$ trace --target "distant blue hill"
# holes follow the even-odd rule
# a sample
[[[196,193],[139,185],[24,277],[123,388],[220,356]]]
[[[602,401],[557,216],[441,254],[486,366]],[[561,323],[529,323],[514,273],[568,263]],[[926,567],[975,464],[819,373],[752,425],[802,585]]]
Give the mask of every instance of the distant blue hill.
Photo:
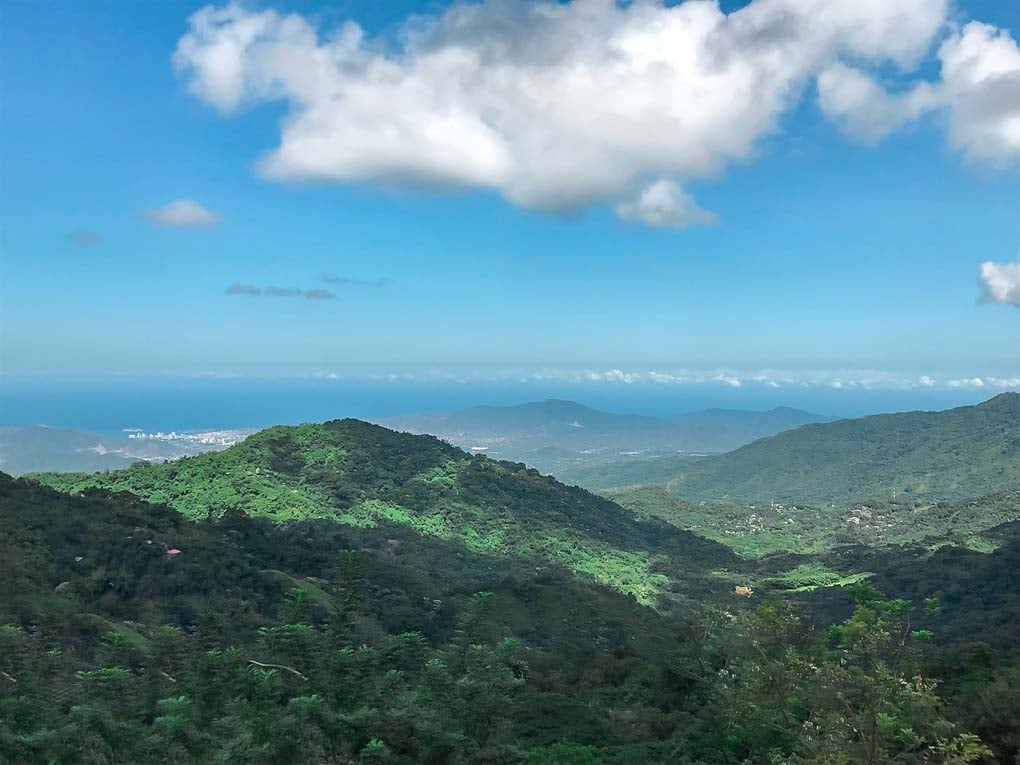
[[[479,406],[447,413],[412,415],[381,420],[380,424],[400,431],[434,435],[463,448],[482,452],[498,458],[520,461],[551,472],[576,464],[622,460],[663,455],[717,453],[731,450],[760,438],[809,423],[827,422],[833,419],[795,409],[783,407],[764,412],[712,409],[665,418],[603,412],[572,401],[554,399],[512,406]]]

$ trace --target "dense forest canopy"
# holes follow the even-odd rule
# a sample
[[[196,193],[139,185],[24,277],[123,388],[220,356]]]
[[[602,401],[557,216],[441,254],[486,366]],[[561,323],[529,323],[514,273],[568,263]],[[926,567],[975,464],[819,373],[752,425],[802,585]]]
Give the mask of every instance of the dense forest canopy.
[[[925,504],[935,501],[956,501],[1017,489],[1020,482],[1020,393],[1002,393],[981,404],[938,412],[906,412],[807,425],[774,435],[722,455],[693,460],[683,457],[583,468],[565,475],[568,480],[596,489],[625,487],[640,484],[667,484],[682,497],[693,500],[730,500],[846,506],[855,502],[896,501]]]
[[[759,762],[781,757],[790,762],[902,762],[977,762],[993,753],[1006,763],[1016,750],[1017,733],[1010,709],[1020,675],[1005,662],[1010,653],[958,633],[948,645],[932,640],[932,631],[946,626],[937,599],[888,600],[866,585],[851,592],[857,606],[830,631],[814,624],[808,611],[777,600],[750,606],[731,594],[672,618],[558,568],[474,551],[385,520],[368,528],[317,520],[276,523],[236,513],[195,521],[122,492],[68,496],[26,481],[0,478],[3,627],[0,636],[0,756],[11,762],[518,762],[522,763]],[[1019,546],[1016,538],[995,554],[1008,550],[1014,577]],[[950,673],[952,695],[936,680]]]
[[[598,763],[918,763],[1011,762],[1020,750],[1017,709],[1020,528],[1001,524],[1017,506],[1015,493],[934,506],[927,515],[912,507],[882,509],[926,519],[928,534],[903,535],[894,546],[841,538],[820,508],[802,516],[817,546],[752,549],[762,538],[723,533],[745,520],[746,506],[691,504],[657,488],[611,500],[557,482],[521,465],[468,455],[432,437],[399,434],[354,419],[271,429],[222,452],[105,473],[0,477],[0,617],[0,758],[21,762]]]

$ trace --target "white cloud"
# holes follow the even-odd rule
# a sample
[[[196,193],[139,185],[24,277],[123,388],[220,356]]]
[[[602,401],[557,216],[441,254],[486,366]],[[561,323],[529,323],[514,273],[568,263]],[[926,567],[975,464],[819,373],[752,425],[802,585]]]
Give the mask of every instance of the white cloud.
[[[948,381],[947,387],[951,389],[958,389],[981,390],[988,388],[1001,389],[1015,389],[1020,388],[1020,378],[1003,378],[991,376],[989,377],[977,377],[952,379]]]
[[[742,381],[737,377],[733,375],[723,374],[719,374],[712,378],[716,381],[721,382],[731,387],[742,387]]]
[[[188,228],[201,228],[214,226],[220,222],[220,216],[193,200],[182,199],[173,201],[164,206],[145,210],[146,217],[152,222],[165,227]]]
[[[985,383],[983,379],[979,377],[972,378],[950,379],[947,385],[950,389],[958,389],[962,388],[969,389],[980,389],[985,387]]]
[[[1016,263],[1000,263],[989,261],[980,264],[980,282],[985,291],[985,298],[989,301],[1020,306],[1020,260]]]
[[[279,180],[410,182],[493,189],[515,204],[546,210],[573,210],[606,200],[615,204],[621,215],[655,225],[681,226],[712,221],[681,188],[690,181],[719,174],[729,162],[750,159],[759,138],[777,130],[781,117],[798,103],[806,87],[822,72],[833,73],[843,58],[864,66],[913,68],[930,50],[946,21],[948,0],[754,0],[727,16],[713,0],[691,0],[666,7],[660,0],[576,0],[572,2],[487,0],[453,5],[439,17],[408,21],[394,46],[370,38],[353,22],[321,32],[303,15],[251,11],[238,4],[206,7],[194,14],[173,58],[193,93],[225,114],[259,102],[284,101],[288,108],[278,147],[259,161],[261,174]],[[902,122],[901,110],[887,105],[886,124]]]
[[[836,63],[820,75],[818,81],[820,106],[851,136],[867,142],[877,141],[899,127],[933,110],[944,112],[948,123],[950,144],[972,161],[994,165],[1007,165],[1020,162],[1020,48],[1007,31],[979,22],[970,22],[942,42],[937,53],[941,66],[940,78],[936,83],[918,82],[902,93],[892,95],[865,72]]]
[[[616,209],[619,216],[624,219],[638,221],[650,226],[659,227],[684,228],[696,225],[711,225],[717,223],[717,216],[701,208],[689,194],[673,181],[661,179],[644,188],[637,198],[619,204]]]
[[[911,375],[874,369],[792,370],[764,369],[752,370],[680,368],[668,369],[589,367],[566,366],[535,368],[525,367],[448,369],[444,368],[389,370],[377,370],[343,373],[343,379],[367,379],[390,382],[431,381],[467,383],[512,381],[522,384],[546,385],[550,383],[623,385],[631,387],[644,386],[673,386],[680,388],[691,386],[716,386],[737,389],[759,386],[770,389],[787,389],[788,385],[807,390],[823,390],[851,394],[856,391],[915,391],[933,392],[960,391],[992,394],[1005,390],[1020,390],[1020,376],[977,375],[939,378],[929,375]],[[329,376],[324,370],[318,376]]]
[[[1020,162],[1020,49],[1008,32],[982,23],[972,22],[942,45],[939,51],[942,67],[944,97],[949,104],[950,138],[952,144],[971,159],[996,164]]]
[[[906,123],[914,120],[938,104],[938,95],[928,83],[920,83],[904,94],[892,95],[883,90],[872,78],[860,70],[838,62],[822,72],[818,78],[819,103],[824,112],[839,123],[841,128],[851,137],[866,143],[877,142]]]

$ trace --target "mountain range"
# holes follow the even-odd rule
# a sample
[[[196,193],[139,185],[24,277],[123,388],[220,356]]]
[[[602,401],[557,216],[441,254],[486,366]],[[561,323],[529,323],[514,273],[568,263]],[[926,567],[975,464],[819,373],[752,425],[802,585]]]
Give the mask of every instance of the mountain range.
[[[576,466],[659,455],[714,453],[728,451],[759,438],[809,423],[829,421],[833,419],[786,407],[760,412],[738,410],[710,409],[664,418],[603,412],[571,401],[548,400],[507,407],[481,406],[447,413],[414,415],[380,420],[380,424],[393,429],[418,434],[431,434],[460,447],[502,459],[524,462],[543,471],[555,474]]]
[[[911,505],[957,501],[1014,490],[1020,486],[1020,393],[1004,393],[977,405],[936,412],[908,412],[813,424],[770,436],[725,454],[696,459],[667,458],[604,466],[571,474],[567,477],[594,490],[651,483],[665,485],[685,499],[846,505],[867,501],[893,501]]]

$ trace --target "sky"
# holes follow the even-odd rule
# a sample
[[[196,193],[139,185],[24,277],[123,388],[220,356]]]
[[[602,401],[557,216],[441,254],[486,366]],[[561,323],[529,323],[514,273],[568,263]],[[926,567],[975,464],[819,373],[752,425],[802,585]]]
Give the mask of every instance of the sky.
[[[140,3],[7,0],[0,21],[0,368],[7,379],[234,377],[581,381],[611,385],[876,388],[940,392],[1020,390],[1020,5],[1014,0],[905,0],[704,2],[392,2]]]

